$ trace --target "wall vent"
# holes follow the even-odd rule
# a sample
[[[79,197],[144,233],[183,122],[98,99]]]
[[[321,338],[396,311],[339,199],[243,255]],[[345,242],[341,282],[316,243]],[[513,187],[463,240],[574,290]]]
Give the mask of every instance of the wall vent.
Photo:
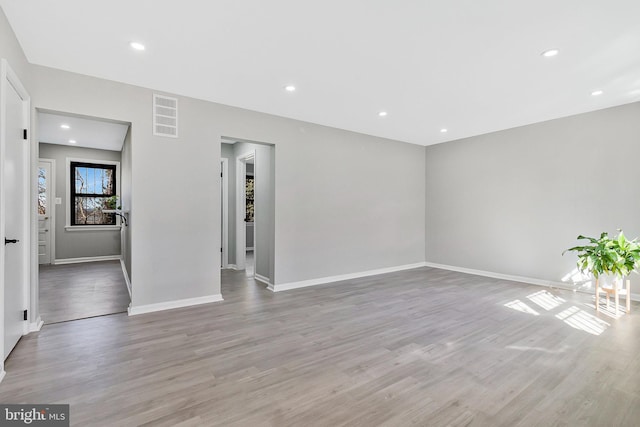
[[[178,138],[178,99],[155,94],[153,96],[153,135],[158,136]]]

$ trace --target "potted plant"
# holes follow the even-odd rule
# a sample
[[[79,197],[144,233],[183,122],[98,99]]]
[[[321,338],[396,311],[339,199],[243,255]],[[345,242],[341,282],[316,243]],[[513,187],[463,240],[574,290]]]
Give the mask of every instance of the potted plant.
[[[576,252],[578,257],[577,266],[582,273],[591,273],[596,280],[596,309],[599,310],[599,288],[602,287],[607,293],[607,307],[609,294],[612,291],[616,297],[616,315],[617,313],[617,300],[618,290],[622,288],[623,278],[640,269],[640,245],[636,239],[628,240],[621,229],[615,238],[610,238],[606,232],[601,233],[600,238],[589,237],[581,235],[576,238],[580,240],[588,240],[588,244],[573,247],[562,252]],[[629,309],[629,285],[627,280],[627,309]]]
[[[105,198],[103,211],[110,211],[118,209],[121,209],[121,206],[118,204],[119,198],[117,195],[114,195],[110,197],[106,199]]]

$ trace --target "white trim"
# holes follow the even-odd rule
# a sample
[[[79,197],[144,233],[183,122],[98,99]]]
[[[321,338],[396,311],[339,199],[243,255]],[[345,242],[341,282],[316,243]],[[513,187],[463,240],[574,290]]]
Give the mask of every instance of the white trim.
[[[60,265],[81,263],[92,262],[104,261],[121,260],[121,255],[111,255],[107,256],[85,257],[73,258],[57,259],[54,261],[54,265]]]
[[[111,225],[90,225],[70,226],[68,225],[64,227],[66,231],[73,232],[99,231],[121,231],[122,226],[118,225],[115,226]]]
[[[254,279],[263,283],[267,284],[269,289],[273,288],[273,284],[270,281],[270,279],[264,276],[263,276],[256,273],[254,275]],[[255,265],[254,268],[255,270]]]
[[[306,287],[319,285],[342,281],[377,275],[413,269],[426,266],[424,262],[410,264],[372,270],[320,278],[288,283],[271,285],[267,288],[274,292],[278,292]]]
[[[33,322],[29,324],[29,332],[36,332],[40,331],[44,323],[40,316],[39,315],[35,322]]]
[[[227,269],[238,270],[237,266],[235,265],[237,264],[228,264],[226,268]]]
[[[221,183],[222,215],[222,233],[221,238],[222,258],[221,262],[222,264],[221,268],[226,268],[228,264],[228,199],[229,195],[228,189],[229,185],[228,178],[228,158],[221,158]]]
[[[95,163],[93,164],[116,165],[116,194],[119,198],[121,197],[120,184],[121,179],[120,172],[120,161],[89,159],[68,157],[66,158],[65,185],[66,190],[65,209],[65,231],[79,231],[79,229],[90,230],[119,230],[121,223],[120,217],[116,215],[116,226],[102,226],[98,225],[94,226],[71,226],[71,211],[70,204],[71,190],[70,186],[71,182],[70,169],[70,163],[72,162]]]
[[[131,299],[132,294],[130,278],[129,277],[124,260],[121,256],[120,261],[122,270],[125,281],[129,295],[130,299]]]
[[[0,383],[1,383],[6,374],[6,371],[4,369],[0,368]]]
[[[510,281],[545,287],[555,288],[586,293],[590,292],[583,289],[579,289],[567,283],[520,276],[510,275],[487,271],[454,266],[429,262],[424,262],[425,266],[440,269],[464,273],[474,275],[493,278]],[[640,295],[631,293],[631,299],[635,301],[640,301]]]
[[[128,310],[129,316],[137,315],[154,312],[180,308],[223,301],[222,294],[214,294],[214,295],[170,301],[159,303],[137,306],[130,306]]]

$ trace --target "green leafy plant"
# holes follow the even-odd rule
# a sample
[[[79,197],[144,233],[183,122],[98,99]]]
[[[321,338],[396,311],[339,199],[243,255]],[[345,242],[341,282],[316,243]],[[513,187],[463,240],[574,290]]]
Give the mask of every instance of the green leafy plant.
[[[104,208],[110,210],[120,209],[121,208],[118,203],[119,196],[115,195],[104,200]]]
[[[576,238],[579,240],[587,240],[589,244],[573,247],[566,250],[562,253],[571,252],[575,252],[578,257],[577,266],[582,273],[589,272],[597,279],[601,275],[611,275],[622,278],[633,272],[637,272],[640,267],[640,245],[636,239],[628,240],[621,229],[615,238],[610,238],[606,232],[601,233],[600,238],[594,238],[581,235]]]

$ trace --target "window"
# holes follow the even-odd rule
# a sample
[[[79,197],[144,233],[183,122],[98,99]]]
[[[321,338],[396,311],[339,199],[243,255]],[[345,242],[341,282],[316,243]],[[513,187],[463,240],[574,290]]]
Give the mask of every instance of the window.
[[[254,222],[254,176],[246,175],[245,187],[246,197],[246,207],[245,222]]]
[[[47,200],[46,199],[46,187],[48,184],[46,181],[46,173],[45,168],[39,167],[38,172],[38,215],[46,215]]]
[[[69,225],[74,226],[97,225],[117,225],[116,216],[112,213],[106,213],[102,211],[108,209],[107,205],[117,194],[116,176],[117,172],[117,164],[103,164],[87,162],[71,161],[69,170],[70,184],[70,220]]]

